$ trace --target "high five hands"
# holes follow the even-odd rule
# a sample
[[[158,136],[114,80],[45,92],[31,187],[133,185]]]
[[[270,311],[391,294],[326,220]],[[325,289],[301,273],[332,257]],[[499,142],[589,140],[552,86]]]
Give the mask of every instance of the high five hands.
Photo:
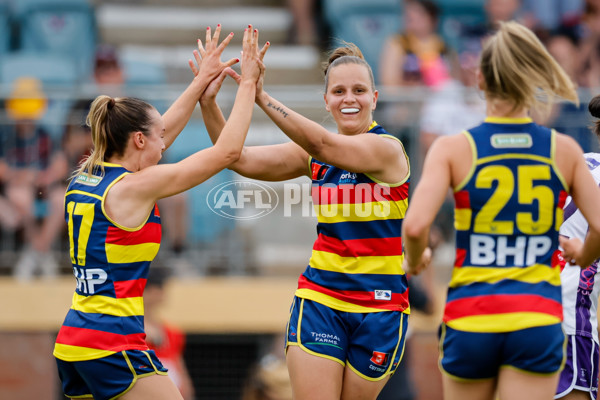
[[[263,63],[264,56],[271,44],[267,41],[259,51],[258,48],[258,42],[259,32],[250,25],[244,30],[241,70],[241,77],[230,67],[241,60],[233,58],[226,62],[221,62],[220,57],[224,49],[229,43],[234,35],[231,33],[218,45],[221,26],[218,24],[214,34],[211,38],[210,28],[207,28],[206,43],[206,49],[202,44],[201,40],[198,38],[198,49],[193,52],[195,62],[191,60],[188,61],[190,68],[197,78],[200,74],[208,74],[211,78],[211,82],[202,95],[203,100],[216,97],[226,76],[228,75],[234,78],[238,84],[244,79],[254,79],[257,83],[257,96],[259,92],[258,88],[262,89],[265,67]],[[216,69],[219,73],[213,73]],[[207,67],[204,66],[208,63]]]

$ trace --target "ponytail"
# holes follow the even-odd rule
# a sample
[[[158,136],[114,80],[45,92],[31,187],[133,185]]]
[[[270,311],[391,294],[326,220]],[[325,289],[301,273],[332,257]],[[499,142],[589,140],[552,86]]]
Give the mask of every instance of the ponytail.
[[[588,109],[591,115],[598,119],[594,122],[594,126],[592,127],[592,131],[595,133],[598,138],[600,138],[600,118],[600,104],[600,95],[597,95],[593,98],[592,98],[588,106]]]
[[[523,108],[540,108],[544,111],[549,111],[552,102],[556,100],[557,95],[579,105],[579,101],[574,84],[562,68],[549,53],[534,33],[527,28],[515,22],[502,22],[498,31],[489,38],[482,51],[480,65],[485,84],[484,90],[489,101],[500,100],[513,102],[513,111]]]
[[[124,155],[131,132],[141,131],[145,135],[149,134],[152,122],[149,111],[154,107],[139,99],[129,97],[115,98],[100,94],[92,103],[85,122],[91,129],[93,148],[91,153],[81,164],[75,175],[84,174],[92,175],[98,166],[103,170],[102,162],[114,155]]]

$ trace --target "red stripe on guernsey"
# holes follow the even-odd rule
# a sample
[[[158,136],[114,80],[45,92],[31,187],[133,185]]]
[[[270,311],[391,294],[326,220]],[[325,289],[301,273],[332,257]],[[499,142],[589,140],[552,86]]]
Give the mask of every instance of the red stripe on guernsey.
[[[562,251],[557,249],[554,252],[551,259],[551,266],[554,267],[558,265],[560,266],[560,271],[562,272],[564,268],[565,268],[567,263],[563,256]]]
[[[310,281],[305,277],[301,275],[298,282],[298,289],[309,289],[332,297],[345,302],[366,307],[396,311],[402,311],[408,308],[409,304],[408,299],[408,290],[404,293],[392,293],[391,300],[387,301],[375,300],[373,292],[357,291],[334,291],[316,284]]]
[[[160,217],[160,214],[159,209],[157,204],[155,204],[154,211],[154,216],[156,217]]]
[[[461,267],[464,263],[466,256],[467,252],[466,249],[457,248],[456,251],[456,255],[454,267]]]
[[[116,281],[113,283],[116,297],[117,298],[142,297],[146,283],[146,279],[136,279],[138,280]]]
[[[400,201],[408,198],[408,183],[393,187],[383,186],[376,183],[360,183],[356,185],[341,185],[333,187],[329,186],[313,186],[311,192],[314,204],[358,204],[369,202],[384,201]]]
[[[567,197],[570,195],[565,191],[563,190],[562,189],[558,195],[558,203],[556,206],[556,208],[560,208],[562,209],[565,205],[566,200],[567,202]]]
[[[145,339],[145,333],[139,333],[124,335],[84,328],[71,327],[63,325],[58,334],[56,341],[58,343],[74,346],[84,347],[112,351],[121,351],[123,348],[144,350],[148,349]]]
[[[470,201],[469,192],[465,190],[457,192],[454,194],[455,204],[455,208],[462,209],[466,208],[470,208]]]
[[[401,237],[343,240],[321,234],[319,234],[318,239],[315,241],[313,249],[319,251],[323,251],[336,254],[342,257],[386,256],[398,256],[402,255],[402,241]]]
[[[121,245],[134,245],[148,243],[160,243],[161,235],[161,225],[158,223],[146,223],[143,228],[134,232],[126,231],[111,225],[108,229],[106,237],[106,243]]]
[[[536,312],[554,316],[562,320],[563,316],[562,304],[553,300],[536,295],[485,295],[459,299],[448,302],[446,306],[443,321],[447,322],[458,318],[476,315],[487,315],[522,312]]]

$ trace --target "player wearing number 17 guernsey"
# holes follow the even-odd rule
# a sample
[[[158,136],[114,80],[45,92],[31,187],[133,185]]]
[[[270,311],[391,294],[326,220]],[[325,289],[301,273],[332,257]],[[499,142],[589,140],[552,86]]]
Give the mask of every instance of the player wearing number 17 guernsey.
[[[160,217],[156,205],[143,225],[133,229],[126,228],[112,221],[104,212],[104,200],[109,189],[130,172],[119,165],[104,163],[104,176],[89,176],[81,174],[71,181],[65,197],[65,212],[71,244],[70,254],[77,286],[70,309],[58,334],[54,354],[58,358],[67,361],[78,361],[95,359],[126,350],[149,350],[145,341],[143,311],[143,292],[150,264],[159,250],[161,235]]]
[[[185,191],[205,181],[238,159],[250,124],[257,82],[263,70],[259,59],[265,54],[258,52],[258,32],[249,26],[244,33],[242,74],[230,120],[221,129],[221,140],[213,146],[199,151],[175,164],[158,164],[164,151],[176,138],[190,118],[195,104],[213,79],[236,60],[220,62],[220,54],[231,39],[231,34],[217,48],[220,26],[213,37],[209,28],[206,34],[208,44],[203,51],[203,61],[199,74],[163,116],[151,105],[139,99],[128,97],[113,98],[102,95],[93,100],[87,119],[94,145],[90,155],[75,173],[65,194],[65,215],[68,226],[71,259],[77,283],[71,306],[56,339],[54,354],[64,394],[69,398],[105,400],[126,396],[127,400],[164,399],[183,399],[178,389],[167,375],[167,370],[145,342],[143,294],[151,262],[158,252],[161,236],[160,218],[156,204],[157,200]]]

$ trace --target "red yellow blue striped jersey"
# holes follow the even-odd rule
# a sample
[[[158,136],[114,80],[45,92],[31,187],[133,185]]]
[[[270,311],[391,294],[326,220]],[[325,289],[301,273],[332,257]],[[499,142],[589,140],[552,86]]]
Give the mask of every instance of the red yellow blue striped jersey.
[[[311,158],[309,162],[312,176],[312,197],[318,220],[317,230],[318,236],[314,244],[311,259],[304,273],[300,276],[296,296],[312,300],[341,311],[367,313],[393,310],[409,313],[407,281],[402,268],[404,256],[401,235],[402,222],[408,205],[409,176],[400,182],[391,184],[381,182],[367,174],[350,172]],[[368,132],[398,140],[374,122]]]
[[[555,156],[556,132],[533,123],[530,118],[487,118],[482,124],[464,133],[471,145],[473,158],[470,172],[455,189],[456,257],[449,288],[443,321],[453,329],[472,332],[505,332],[559,323],[562,319],[560,268],[557,262],[558,233],[563,217],[562,209],[567,196],[567,186],[556,165]]]
[[[120,165],[104,163],[104,173],[96,175],[81,174],[74,177],[68,187],[65,197],[65,217],[67,222],[70,245],[70,255],[77,284],[70,308],[56,339],[54,356],[64,361],[79,361],[95,359],[125,350],[147,350],[144,329],[143,293],[150,264],[158,252],[161,238],[160,216],[156,206],[143,224],[135,228],[126,228],[111,220],[105,212],[105,199],[110,188],[130,172]]]

